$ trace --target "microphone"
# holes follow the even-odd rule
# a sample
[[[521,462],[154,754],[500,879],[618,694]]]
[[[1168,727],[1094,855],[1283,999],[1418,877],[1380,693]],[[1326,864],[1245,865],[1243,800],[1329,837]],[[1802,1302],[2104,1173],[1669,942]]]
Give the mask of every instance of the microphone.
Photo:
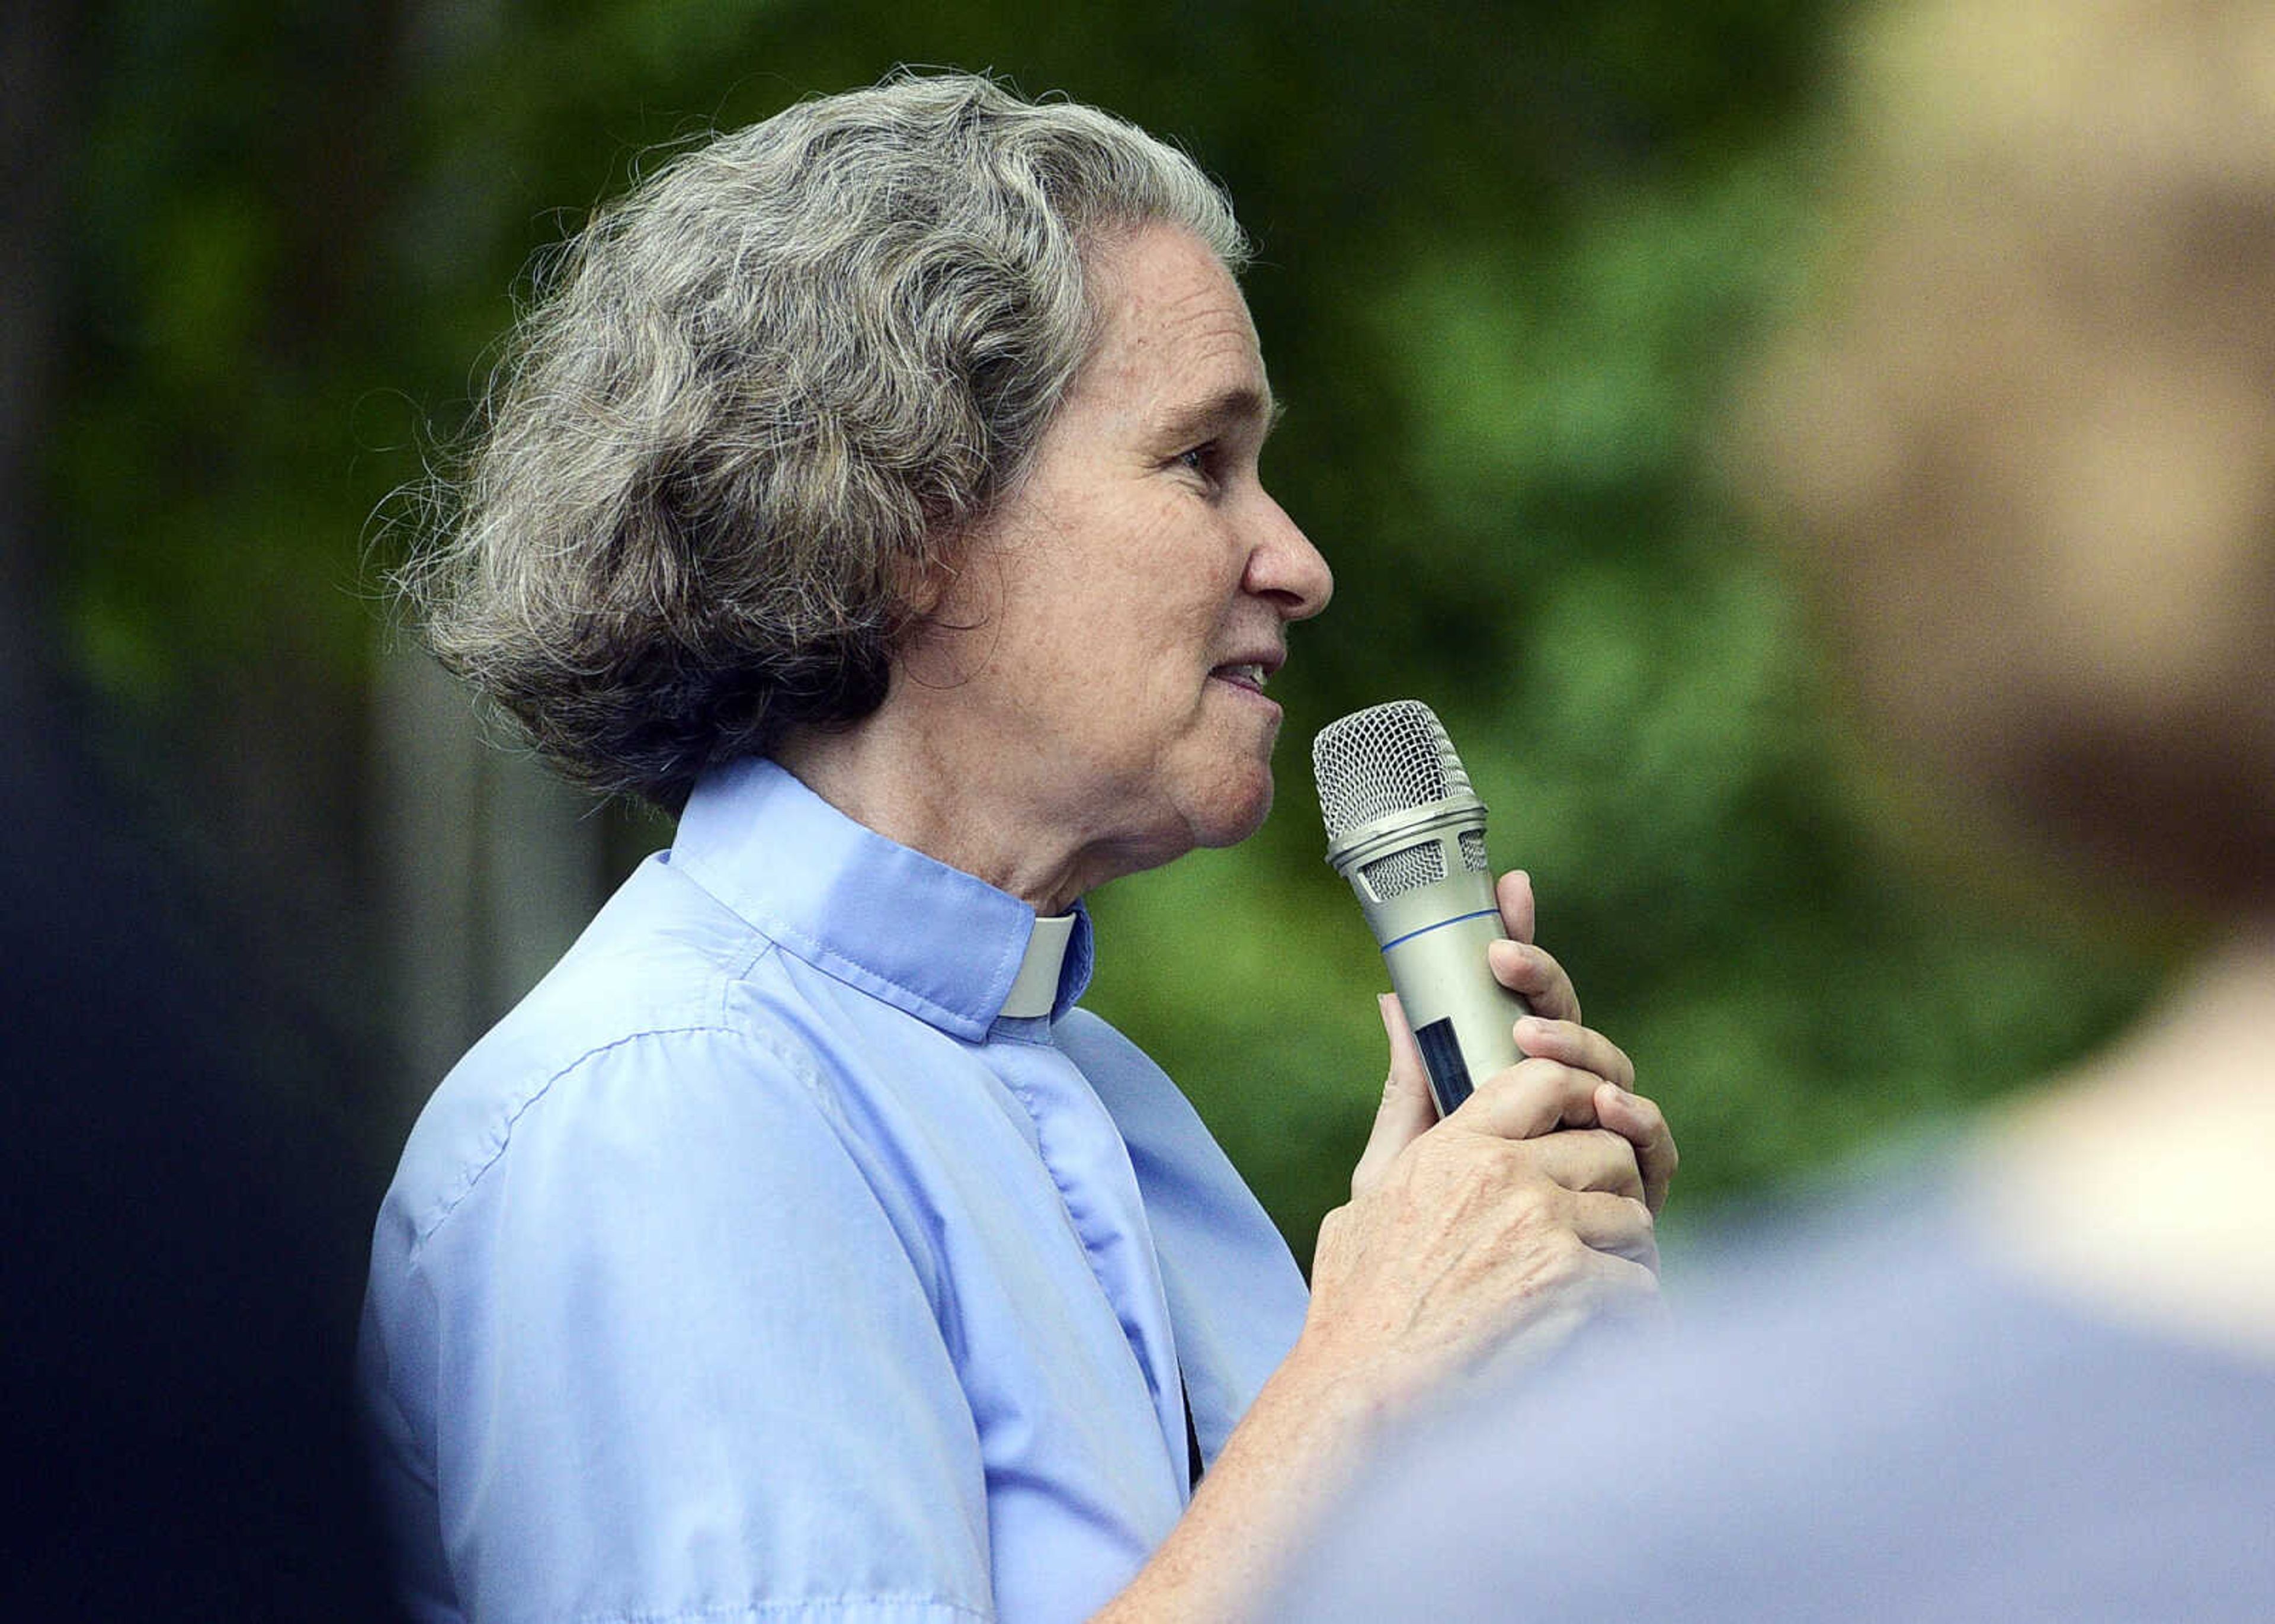
[[[1417,1039],[1440,1116],[1454,1111],[1484,1077],[1519,1059],[1510,1027],[1530,1009],[1523,999],[1494,980],[1486,961],[1486,943],[1504,936],[1485,845],[1485,811],[1435,714],[1419,700],[1397,700],[1364,709],[1327,725],[1314,740],[1313,762],[1331,865],[1350,883],[1381,950],[1396,993]]]

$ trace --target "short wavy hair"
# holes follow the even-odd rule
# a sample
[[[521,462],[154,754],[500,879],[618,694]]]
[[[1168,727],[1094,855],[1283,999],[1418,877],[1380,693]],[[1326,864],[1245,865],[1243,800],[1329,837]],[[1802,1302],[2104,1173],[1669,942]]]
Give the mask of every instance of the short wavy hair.
[[[597,215],[559,254],[532,306],[507,339],[459,461],[427,490],[430,533],[395,578],[412,616],[442,661],[501,707],[567,776],[603,794],[631,793],[673,811],[707,767],[775,748],[791,729],[850,725],[883,703],[916,587],[954,562],[956,540],[1016,483],[1100,333],[1085,285],[1085,253],[1146,224],[1189,230],[1237,273],[1250,252],[1226,197],[1187,155],[1114,116],[1067,101],[1028,102],[984,76],[903,72],[877,86],[808,101],[677,156]]]

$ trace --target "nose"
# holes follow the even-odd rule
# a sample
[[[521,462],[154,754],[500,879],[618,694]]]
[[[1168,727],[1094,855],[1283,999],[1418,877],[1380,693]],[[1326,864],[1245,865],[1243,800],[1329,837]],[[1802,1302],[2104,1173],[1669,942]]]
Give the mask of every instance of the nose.
[[[1263,495],[1259,532],[1251,548],[1242,582],[1244,592],[1271,600],[1284,621],[1298,621],[1316,616],[1327,606],[1334,586],[1332,572],[1323,555],[1274,499]]]

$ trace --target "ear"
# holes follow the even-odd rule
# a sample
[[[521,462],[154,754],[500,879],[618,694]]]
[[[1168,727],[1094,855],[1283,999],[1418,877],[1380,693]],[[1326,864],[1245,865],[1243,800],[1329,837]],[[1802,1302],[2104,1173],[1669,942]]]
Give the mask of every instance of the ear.
[[[970,548],[965,527],[934,517],[924,540],[915,547],[896,553],[884,563],[885,573],[892,601],[897,607],[896,621],[905,632],[915,632],[933,621],[946,605],[954,601],[964,563]]]
[[[1001,595],[1000,571],[989,566],[988,530],[982,525],[941,533],[931,539],[922,556],[898,556],[887,566],[899,610],[899,645],[904,647],[935,638],[933,634],[969,632],[990,622]]]
[[[968,635],[989,624],[1001,593],[995,570],[987,567],[985,550],[973,548],[962,535],[939,543],[929,559],[900,558],[891,566],[900,615],[890,644],[896,677],[925,688],[952,689],[967,683],[987,656],[986,643],[973,644]]]

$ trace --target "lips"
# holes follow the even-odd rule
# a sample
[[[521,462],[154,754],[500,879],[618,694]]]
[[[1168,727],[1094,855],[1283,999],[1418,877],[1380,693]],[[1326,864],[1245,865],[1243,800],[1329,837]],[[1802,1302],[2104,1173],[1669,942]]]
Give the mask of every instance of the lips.
[[[1287,652],[1276,640],[1258,643],[1240,656],[1213,666],[1208,675],[1214,679],[1261,696],[1271,679],[1284,666]]]

